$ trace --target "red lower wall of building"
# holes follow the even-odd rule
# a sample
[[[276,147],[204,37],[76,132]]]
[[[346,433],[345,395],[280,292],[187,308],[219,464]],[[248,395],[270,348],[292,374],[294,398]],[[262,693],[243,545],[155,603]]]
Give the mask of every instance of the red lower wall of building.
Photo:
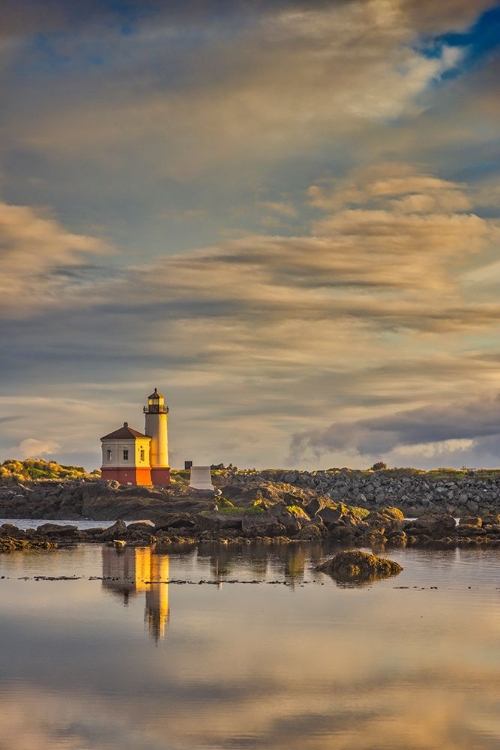
[[[140,468],[136,467],[101,467],[101,478],[104,480],[112,480],[117,481],[121,484],[144,485],[149,487],[152,483],[151,471],[149,467]]]
[[[158,486],[166,486],[170,485],[170,467],[164,467],[160,468],[151,468],[151,478],[153,485]]]

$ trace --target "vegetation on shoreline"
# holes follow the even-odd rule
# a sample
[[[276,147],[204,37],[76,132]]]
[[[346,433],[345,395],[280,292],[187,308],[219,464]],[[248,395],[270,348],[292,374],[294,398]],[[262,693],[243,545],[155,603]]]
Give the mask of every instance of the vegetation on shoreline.
[[[100,471],[96,470],[91,473],[86,472],[84,468],[79,466],[75,466],[61,465],[54,461],[46,461],[42,459],[37,459],[31,458],[24,460],[9,459],[0,463],[0,484],[7,484],[15,482],[20,482],[46,480],[75,480],[97,478],[100,476]]]
[[[299,475],[304,474],[346,475],[352,477],[366,478],[375,475],[388,478],[423,477],[431,481],[454,481],[472,476],[478,479],[492,479],[500,477],[500,469],[438,468],[426,470],[409,467],[388,467],[382,462],[378,462],[369,469],[351,469],[347,467],[334,467],[324,470],[306,472],[292,469],[238,469],[232,466],[224,467],[220,465],[212,469],[212,476],[215,482],[232,474],[258,478],[264,477],[269,481],[273,481],[273,477],[286,473]],[[22,482],[51,480],[56,481],[94,479],[100,479],[100,469],[87,472],[82,466],[62,465],[54,461],[49,461],[39,458],[30,458],[25,460],[9,459],[0,464],[0,485]],[[173,484],[189,485],[190,471],[172,469],[171,474]]]

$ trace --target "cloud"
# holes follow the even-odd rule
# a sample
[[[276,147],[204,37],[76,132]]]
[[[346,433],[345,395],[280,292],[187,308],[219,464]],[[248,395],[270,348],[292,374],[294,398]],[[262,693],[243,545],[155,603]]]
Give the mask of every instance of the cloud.
[[[432,57],[417,49],[411,11],[401,2],[335,3],[337,4],[275,4],[269,12],[242,12],[236,25],[232,16],[215,15],[196,37],[197,43],[180,44],[193,24],[182,14],[151,23],[147,12],[128,41],[116,28],[95,30],[91,46],[87,35],[69,39],[55,35],[47,41],[50,50],[66,74],[55,79],[49,91],[35,84],[29,91],[31,100],[22,102],[23,113],[36,115],[36,127],[14,107],[7,128],[14,146],[61,159],[105,160],[106,165],[135,161],[135,146],[141,145],[142,162],[151,171],[185,179],[227,163],[283,158],[296,149],[315,150],[319,140],[331,142],[332,134],[360,133],[398,117],[416,115],[424,105],[418,100],[431,84],[460,62],[460,50],[443,48]],[[100,66],[87,62],[98,56],[107,62],[108,76],[102,77]],[[135,86],[128,87],[132,64]],[[41,76],[39,63],[33,74]]]
[[[5,308],[3,334],[10,343],[0,369],[0,377],[12,384],[12,372],[21,372],[19,383],[43,381],[47,408],[63,397],[82,402],[81,414],[69,406],[68,417],[79,424],[72,429],[74,448],[89,451],[93,422],[97,435],[106,433],[107,421],[128,419],[135,427],[133,404],[142,397],[144,376],[176,381],[176,400],[183,413],[182,440],[189,441],[189,428],[217,417],[220,450],[227,452],[228,432],[242,436],[246,452],[258,445],[248,462],[262,464],[268,454],[254,437],[265,429],[275,445],[288,443],[290,434],[305,435],[294,442],[306,452],[322,445],[359,456],[377,448],[386,452],[406,444],[401,432],[389,426],[377,430],[366,418],[386,419],[406,402],[408,411],[429,403],[432,412],[437,397],[453,403],[453,388],[481,381],[481,393],[487,392],[492,365],[466,357],[467,336],[487,335],[496,330],[500,308],[494,293],[483,296],[484,286],[480,280],[471,285],[470,272],[489,264],[499,234],[495,222],[472,212],[473,194],[465,186],[408,165],[388,164],[352,174],[342,181],[316,183],[317,190],[311,192],[315,214],[308,233],[294,236],[251,234],[190,251],[91,275],[82,282],[78,256],[88,248],[95,254],[106,251],[96,239],[67,233],[62,226],[28,209],[11,212],[10,245],[24,249],[9,272],[11,293],[36,278],[36,286],[22,317],[16,306]],[[426,422],[411,446],[465,439],[476,440],[477,435],[434,435]],[[120,403],[106,404],[107,394],[103,386],[94,407],[90,384],[118,382],[126,395]],[[330,433],[308,427],[322,422],[333,412],[341,425],[342,442],[329,445]],[[27,415],[10,429],[10,446],[29,437]],[[432,200],[415,211],[401,210],[400,202],[418,194]],[[63,446],[62,426],[46,436]],[[30,359],[37,362],[37,373],[28,371]],[[32,267],[30,257],[45,248]],[[89,423],[82,432],[81,417]],[[419,448],[421,456],[432,449]]]
[[[370,204],[376,206],[387,204],[398,212],[409,213],[436,213],[452,211],[467,211],[472,208],[472,202],[465,192],[468,188],[467,183],[458,183],[439,178],[432,174],[418,171],[412,164],[393,162],[381,162],[375,165],[356,169],[346,178],[321,185],[314,185],[307,189],[311,205],[322,210],[338,210],[358,205]]]
[[[346,451],[363,456],[385,455],[395,451],[400,456],[435,458],[442,455],[460,456],[474,448],[478,440],[485,439],[486,446],[492,437],[497,441],[500,435],[500,394],[494,398],[477,398],[448,403],[434,403],[415,409],[398,411],[389,415],[349,422],[337,422],[324,429],[308,431],[294,435],[291,444],[291,454],[296,461],[304,451],[311,450],[319,455],[331,451]]]
[[[84,255],[109,252],[110,248],[104,241],[92,237],[70,233],[45,212],[24,206],[15,206],[0,202],[0,261],[2,268],[0,279],[0,313],[9,317],[14,314],[26,315],[35,308],[66,304],[85,286],[87,295],[91,286],[86,280],[90,268],[85,264]]]
[[[293,319],[304,332],[313,325],[326,332],[333,321],[355,320],[368,329],[384,328],[432,331],[482,327],[493,323],[499,308],[493,299],[480,302],[466,299],[460,274],[482,263],[482,253],[488,252],[500,238],[496,224],[471,212],[472,201],[462,185],[419,173],[407,165],[380,165],[375,173],[356,173],[356,181],[308,190],[315,207],[331,212],[313,222],[310,236],[279,236],[251,235],[224,242],[186,255],[166,257],[151,265],[131,268],[119,293],[131,298],[134,290],[132,305],[161,303],[166,317],[175,316],[178,320],[207,319],[221,323],[230,317],[233,332],[241,322],[251,323],[256,335],[265,342],[273,328]],[[417,202],[416,210],[411,210],[411,200]],[[252,330],[246,330],[247,345]]]
[[[22,460],[22,459],[31,458],[48,455],[54,456],[61,449],[61,445],[55,441],[49,441],[32,438],[27,438],[18,443],[20,444],[7,451],[10,455]]]
[[[287,217],[292,218],[297,216],[297,212],[295,208],[288,203],[281,201],[259,201],[257,205],[261,208],[278,214]]]
[[[72,234],[46,215],[25,207],[0,205],[0,249],[5,269],[2,279],[4,318],[28,314],[49,308],[84,309],[91,318],[94,312],[110,322],[115,313],[123,316],[112,324],[123,329],[127,314],[135,317],[133,328],[156,331],[169,321],[169,340],[198,320],[205,351],[217,341],[228,341],[227,352],[239,344],[256,348],[295,346],[283,332],[293,324],[297,336],[306,341],[329,335],[338,326],[352,334],[353,328],[432,331],[482,327],[493,324],[498,314],[497,300],[473,301],[465,297],[459,273],[481,265],[481,257],[500,237],[496,224],[469,211],[472,199],[461,184],[446,181],[404,165],[388,165],[356,174],[340,184],[316,186],[308,192],[316,208],[331,212],[313,222],[311,234],[295,237],[251,235],[178,256],[168,256],[150,264],[132,266],[113,276],[81,262],[83,253],[102,254],[110,250],[104,242],[88,236]],[[401,209],[402,201],[418,200],[418,210]],[[317,333],[310,337],[313,324]],[[128,300],[123,310],[121,300]]]

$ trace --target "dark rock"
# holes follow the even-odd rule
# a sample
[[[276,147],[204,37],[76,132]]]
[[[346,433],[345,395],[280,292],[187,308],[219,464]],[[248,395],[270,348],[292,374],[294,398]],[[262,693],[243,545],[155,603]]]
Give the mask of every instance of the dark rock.
[[[128,524],[127,529],[128,532],[135,531],[147,531],[152,532],[156,529],[154,525],[146,521],[140,521]]]
[[[482,527],[483,521],[481,517],[477,516],[467,515],[462,515],[459,520],[459,526],[469,526]]]
[[[159,531],[171,529],[187,528],[194,529],[197,525],[197,520],[192,514],[184,512],[180,513],[171,512],[162,514],[159,518],[155,520],[155,530]]]
[[[305,541],[309,541],[320,542],[324,540],[327,535],[327,531],[326,527],[322,524],[310,523],[301,528],[296,537],[298,539]]]
[[[111,541],[115,539],[122,539],[126,537],[127,533],[127,526],[123,520],[117,520],[113,525],[106,529],[104,531],[101,535],[101,539],[104,541]]]
[[[384,534],[383,530],[372,529],[368,529],[362,536],[361,541],[363,546],[369,546],[373,548],[379,548],[383,547],[388,540]]]
[[[233,530],[242,531],[243,515],[242,513],[229,513],[227,514],[214,511],[210,512],[204,512],[197,515],[196,520],[197,527],[202,531],[218,532],[222,530]]]
[[[23,535],[19,528],[14,525],[9,523],[5,523],[0,526],[0,537],[18,537]]]
[[[102,542],[102,535],[105,531],[105,529],[101,527],[96,527],[94,528],[86,529],[81,531],[82,538],[86,541],[95,541]]]
[[[328,537],[330,541],[343,544],[352,544],[355,537],[357,529],[353,526],[340,523],[337,525],[331,525],[328,530]]]
[[[309,516],[303,511],[299,515],[295,515],[283,501],[270,507],[267,512],[271,519],[277,521],[285,530],[285,534],[289,536],[293,536],[297,534],[305,523],[310,521]]]
[[[247,537],[253,538],[256,537],[269,537],[284,536],[286,531],[284,525],[275,517],[265,512],[260,513],[248,512],[243,514],[242,519],[242,533]]]
[[[405,524],[404,530],[408,533],[418,535],[425,535],[434,538],[441,538],[455,532],[456,524],[454,517],[448,514],[430,513]]]
[[[319,510],[317,514],[322,520],[326,526],[336,523],[343,517],[343,513],[342,506],[338,506],[337,508],[328,507],[324,507]]]
[[[407,543],[407,536],[405,532],[401,530],[395,531],[388,534],[387,539],[387,545],[394,547],[402,548],[406,547]]]
[[[46,523],[37,527],[36,532],[41,535],[46,536],[50,536],[59,538],[62,537],[74,537],[79,536],[79,530],[76,526],[70,525],[61,525],[50,523]]]

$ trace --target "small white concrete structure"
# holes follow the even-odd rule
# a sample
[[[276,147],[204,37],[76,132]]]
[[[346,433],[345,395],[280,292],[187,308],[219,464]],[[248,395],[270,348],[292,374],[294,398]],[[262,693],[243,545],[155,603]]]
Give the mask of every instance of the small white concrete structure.
[[[193,489],[204,490],[213,490],[214,488],[211,478],[210,466],[196,466],[192,465],[190,472],[190,482],[189,487]]]

